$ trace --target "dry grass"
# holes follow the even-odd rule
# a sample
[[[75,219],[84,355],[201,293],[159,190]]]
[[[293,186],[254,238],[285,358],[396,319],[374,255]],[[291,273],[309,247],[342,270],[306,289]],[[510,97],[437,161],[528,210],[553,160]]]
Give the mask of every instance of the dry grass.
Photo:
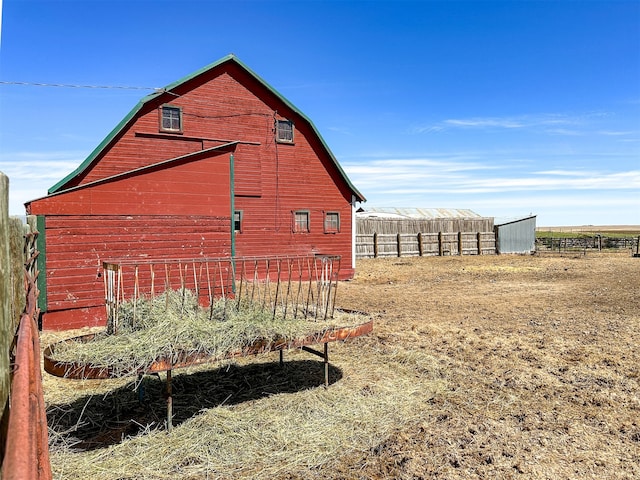
[[[126,376],[139,371],[148,371],[154,362],[162,359],[175,363],[194,356],[207,356],[213,361],[226,359],[230,354],[247,351],[259,343],[265,350],[269,350],[273,344],[291,342],[313,336],[321,337],[329,328],[354,326],[369,321],[368,316],[336,310],[333,317],[326,320],[316,320],[312,314],[307,319],[303,313],[285,318],[255,304],[245,304],[239,307],[233,300],[220,300],[207,308],[200,306],[194,293],[187,289],[168,290],[152,298],[141,297],[134,302],[128,301],[121,304],[118,309],[120,327],[115,334],[99,333],[88,341],[70,341],[58,344],[55,349],[54,359],[64,362],[73,362],[99,369],[109,369],[117,377]]]
[[[52,462],[55,478],[148,479],[280,478],[285,479],[357,478],[575,478],[628,479],[640,477],[640,260],[626,254],[591,254],[579,257],[505,256],[383,259],[360,261],[356,280],[339,286],[337,305],[379,314],[373,335],[331,347],[330,387],[322,388],[322,363],[297,351],[287,355],[284,369],[270,356],[188,371],[175,377],[176,426],[170,435],[158,427],[163,419],[162,383],[154,377],[145,378],[146,399],[140,404],[131,384],[121,381],[72,381],[44,375],[53,445]],[[44,333],[43,344],[54,337]]]

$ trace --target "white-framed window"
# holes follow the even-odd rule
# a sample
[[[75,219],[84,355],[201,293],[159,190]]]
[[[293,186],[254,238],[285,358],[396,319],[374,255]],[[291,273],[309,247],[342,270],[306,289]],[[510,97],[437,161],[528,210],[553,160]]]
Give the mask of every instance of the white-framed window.
[[[282,143],[294,143],[294,133],[293,122],[289,120],[276,120],[276,138],[277,142]]]
[[[293,225],[292,225],[294,233],[306,233],[310,232],[310,212],[307,210],[298,210],[293,212]]]
[[[160,131],[176,133],[181,133],[183,129],[182,116],[182,109],[183,108],[169,105],[163,105],[160,109]]]
[[[243,216],[242,211],[238,210],[237,209],[234,213],[234,231],[240,233],[242,232],[242,222]]]
[[[338,233],[340,230],[340,216],[339,212],[325,212],[324,225],[324,233]]]

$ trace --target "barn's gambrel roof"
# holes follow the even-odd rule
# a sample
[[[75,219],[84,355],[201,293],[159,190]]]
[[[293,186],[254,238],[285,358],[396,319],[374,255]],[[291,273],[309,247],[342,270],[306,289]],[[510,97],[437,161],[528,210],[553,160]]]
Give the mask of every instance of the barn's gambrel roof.
[[[87,169],[125,128],[136,119],[138,114],[148,102],[156,99],[160,96],[164,95],[192,80],[228,62],[233,62],[244,70],[279,100],[300,117],[303,121],[307,123],[311,130],[316,136],[343,179],[359,202],[364,202],[365,198],[351,182],[328,146],[311,120],[296,107],[242,62],[235,55],[230,54],[217,61],[206,66],[192,73],[141,99],[138,103],[116,126],[76,169],[48,190],[49,194],[59,193],[66,190],[65,186]]]

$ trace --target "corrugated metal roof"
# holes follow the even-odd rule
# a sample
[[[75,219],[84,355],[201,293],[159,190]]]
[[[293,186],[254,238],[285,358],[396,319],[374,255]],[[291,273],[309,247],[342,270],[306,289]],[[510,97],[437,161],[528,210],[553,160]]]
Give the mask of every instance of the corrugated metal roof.
[[[357,215],[366,218],[379,218],[402,219],[430,219],[453,218],[485,218],[469,209],[433,208],[411,208],[389,207],[370,207],[365,210],[359,211]]]
[[[536,215],[530,214],[529,215],[516,217],[496,217],[494,220],[494,225],[497,226],[504,225],[521,221],[527,220],[532,218],[536,218]]]

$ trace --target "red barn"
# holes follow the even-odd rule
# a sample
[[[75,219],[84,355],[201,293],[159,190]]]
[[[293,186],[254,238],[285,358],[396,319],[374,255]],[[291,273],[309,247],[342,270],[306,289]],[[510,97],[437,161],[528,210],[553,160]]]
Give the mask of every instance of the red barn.
[[[355,204],[365,199],[351,183],[312,122],[307,117],[235,57],[230,55],[142,99],[75,171],[52,187],[45,197],[26,203],[27,213],[37,215],[40,234],[41,305],[45,330],[104,324],[105,318],[103,281],[100,277],[102,261],[108,258],[184,258],[322,253],[342,256],[341,278],[353,277],[355,262]]]

